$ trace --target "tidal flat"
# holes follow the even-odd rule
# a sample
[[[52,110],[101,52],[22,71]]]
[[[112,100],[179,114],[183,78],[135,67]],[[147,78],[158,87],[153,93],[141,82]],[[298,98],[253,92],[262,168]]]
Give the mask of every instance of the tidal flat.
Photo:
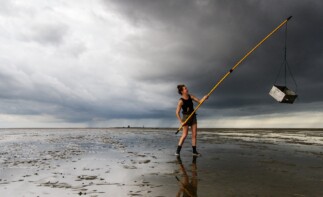
[[[190,135],[185,141],[180,158],[174,155],[180,133],[175,135],[176,129],[136,128],[101,128],[96,129],[0,129],[0,190],[1,196],[27,197],[46,196],[87,196],[91,197],[108,196],[202,196],[323,196],[323,129],[198,129],[198,151],[203,155],[199,157],[192,156]]]

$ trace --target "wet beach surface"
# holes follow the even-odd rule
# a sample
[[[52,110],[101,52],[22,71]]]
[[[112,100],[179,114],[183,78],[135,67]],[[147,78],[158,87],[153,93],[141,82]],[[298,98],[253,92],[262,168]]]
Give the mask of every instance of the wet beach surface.
[[[198,150],[202,153],[202,157],[192,157],[190,139],[186,139],[180,157],[173,156],[180,136],[174,134],[177,129],[110,129],[0,129],[0,188],[1,196],[110,196],[242,196],[323,196],[323,130],[303,129],[200,129],[198,135]]]

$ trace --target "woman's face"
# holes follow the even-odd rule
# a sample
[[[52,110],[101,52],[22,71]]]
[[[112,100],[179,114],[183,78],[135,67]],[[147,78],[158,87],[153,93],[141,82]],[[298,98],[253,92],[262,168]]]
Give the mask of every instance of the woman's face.
[[[187,94],[188,92],[188,90],[186,86],[184,86],[182,90],[182,94]]]

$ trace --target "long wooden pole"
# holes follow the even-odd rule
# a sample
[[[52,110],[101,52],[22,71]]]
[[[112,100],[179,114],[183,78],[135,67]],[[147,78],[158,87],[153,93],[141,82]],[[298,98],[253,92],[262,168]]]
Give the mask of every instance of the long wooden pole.
[[[219,85],[232,73],[235,68],[239,65],[264,42],[273,34],[279,29],[287,23],[292,17],[293,16],[291,16],[286,19],[271,32],[264,38],[254,47],[242,58],[221,78],[214,86],[211,90],[207,95],[208,96],[210,96]],[[184,122],[179,128],[176,132],[175,134],[177,134],[188,121],[195,113],[199,108],[205,101],[206,100],[202,100],[197,106],[194,111],[190,114]]]

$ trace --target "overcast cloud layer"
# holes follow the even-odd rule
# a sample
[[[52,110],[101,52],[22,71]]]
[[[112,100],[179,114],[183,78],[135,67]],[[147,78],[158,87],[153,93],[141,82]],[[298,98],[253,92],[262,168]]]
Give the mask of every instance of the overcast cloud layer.
[[[323,38],[323,2],[319,0],[300,1],[286,0],[282,1],[248,0],[241,1],[175,0],[92,0],[49,1],[35,0],[26,1],[2,0],[0,7],[0,127],[91,127],[132,126],[177,127],[178,123],[174,113],[179,96],[176,89],[177,84],[183,83],[187,85],[191,93],[198,97],[205,95],[224,74],[259,41],[290,15],[294,16],[288,23],[287,60],[297,84],[297,88],[289,76],[287,86],[297,91],[299,98],[294,105],[279,104],[267,94],[275,81],[283,62],[284,35],[285,27],[275,34],[240,65],[219,87],[199,111],[199,123],[201,127],[323,127],[322,119],[323,99]],[[283,75],[279,75],[277,83],[283,83]]]

